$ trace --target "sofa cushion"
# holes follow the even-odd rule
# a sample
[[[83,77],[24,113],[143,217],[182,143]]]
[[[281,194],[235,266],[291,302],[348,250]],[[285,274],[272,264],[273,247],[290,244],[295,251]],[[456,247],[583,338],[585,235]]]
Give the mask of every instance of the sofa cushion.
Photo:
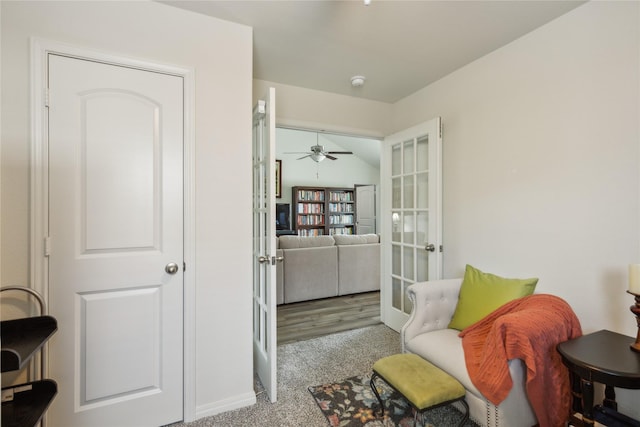
[[[362,244],[379,243],[379,236],[376,234],[366,234],[362,235],[333,235],[336,245],[351,245]]]
[[[453,317],[448,327],[461,330],[473,324],[504,304],[512,300],[532,294],[538,281],[538,278],[522,279],[510,279],[483,272],[467,264],[465,271],[465,275],[461,286],[459,298]]]
[[[406,343],[406,351],[417,354],[455,378],[469,391],[477,396],[481,396],[481,394],[473,384],[467,372],[462,344],[462,340],[458,335],[459,331],[452,329],[442,329],[418,335]]]
[[[289,303],[338,296],[337,246],[327,246],[323,247],[290,249],[284,249],[284,303]]]
[[[478,419],[484,419],[484,416],[479,418],[477,414],[486,413],[486,400],[480,392],[474,385],[468,374],[462,343],[462,339],[458,336],[459,331],[452,329],[441,329],[417,335],[405,343],[406,351],[420,356],[458,380],[468,392],[466,399]],[[519,425],[532,425],[536,424],[532,409],[526,397],[526,367],[521,359],[513,359],[508,362],[510,375],[513,381],[513,388],[506,400],[499,407],[500,415],[509,420],[517,419],[522,421]],[[496,421],[495,425],[504,426],[517,424],[512,424]],[[494,415],[498,416],[498,410]]]
[[[373,244],[343,245],[337,245],[338,255],[338,287],[339,295],[344,295],[363,292],[377,291],[380,290],[380,243]]]
[[[282,249],[286,249],[309,248],[316,247],[335,246],[335,239],[331,236],[279,236],[279,247]]]

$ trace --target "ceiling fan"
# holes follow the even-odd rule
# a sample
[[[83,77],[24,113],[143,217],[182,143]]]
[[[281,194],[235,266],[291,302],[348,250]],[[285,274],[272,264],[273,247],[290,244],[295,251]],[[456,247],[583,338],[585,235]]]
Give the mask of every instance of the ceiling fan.
[[[288,152],[283,154],[306,154],[296,160],[300,160],[309,157],[313,160],[318,163],[322,161],[326,158],[333,160],[337,160],[337,157],[332,155],[353,154],[351,151],[325,151],[324,146],[317,144],[310,147],[310,152]]]

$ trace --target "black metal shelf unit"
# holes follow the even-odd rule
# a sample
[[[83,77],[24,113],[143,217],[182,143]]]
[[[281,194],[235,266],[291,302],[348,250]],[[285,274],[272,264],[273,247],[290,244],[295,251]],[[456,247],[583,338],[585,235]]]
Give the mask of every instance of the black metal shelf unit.
[[[55,318],[45,315],[2,321],[0,323],[0,334],[2,338],[1,349],[1,372],[17,371],[23,369],[44,346],[57,329],[57,322]],[[44,379],[46,363],[46,354],[41,351],[41,361],[40,380],[2,388],[2,405],[1,426],[6,427],[33,427],[40,422],[57,392],[57,385],[54,380]],[[25,291],[38,299],[42,315],[46,312],[44,302],[41,296],[29,288],[17,287],[3,287],[0,291],[13,290]]]

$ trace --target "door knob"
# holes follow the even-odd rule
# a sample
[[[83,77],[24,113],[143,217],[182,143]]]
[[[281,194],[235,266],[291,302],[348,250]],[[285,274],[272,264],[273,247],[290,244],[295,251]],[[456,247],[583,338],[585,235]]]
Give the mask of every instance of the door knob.
[[[166,273],[173,275],[177,273],[179,268],[177,264],[172,262],[172,263],[167,264],[165,268]]]
[[[261,263],[261,264],[270,262],[270,257],[268,256],[259,256],[258,258],[258,262]]]
[[[428,244],[425,246],[425,250],[430,252],[434,252],[435,250],[435,245],[433,244]]]

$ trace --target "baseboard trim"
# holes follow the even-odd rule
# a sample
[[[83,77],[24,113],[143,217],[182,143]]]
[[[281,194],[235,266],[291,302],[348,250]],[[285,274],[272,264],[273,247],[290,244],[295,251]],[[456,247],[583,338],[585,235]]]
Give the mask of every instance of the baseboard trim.
[[[250,406],[256,403],[256,397],[254,393],[251,392],[235,396],[215,402],[196,407],[196,419],[202,418],[215,415],[232,410],[238,409],[243,407]]]

